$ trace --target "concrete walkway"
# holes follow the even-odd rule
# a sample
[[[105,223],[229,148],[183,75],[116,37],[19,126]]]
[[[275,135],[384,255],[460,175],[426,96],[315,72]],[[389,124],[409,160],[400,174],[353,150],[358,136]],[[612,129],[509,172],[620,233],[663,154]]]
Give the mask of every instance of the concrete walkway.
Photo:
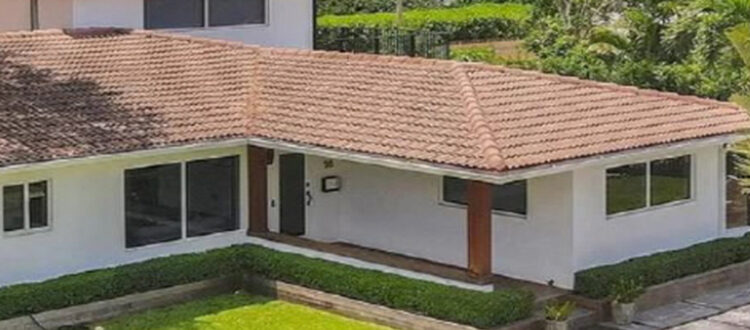
[[[599,328],[625,330],[647,330],[662,329],[685,330],[710,329],[723,330],[750,330],[750,283],[717,291],[711,293],[653,309],[638,312],[633,325],[621,327],[611,323],[602,324]]]

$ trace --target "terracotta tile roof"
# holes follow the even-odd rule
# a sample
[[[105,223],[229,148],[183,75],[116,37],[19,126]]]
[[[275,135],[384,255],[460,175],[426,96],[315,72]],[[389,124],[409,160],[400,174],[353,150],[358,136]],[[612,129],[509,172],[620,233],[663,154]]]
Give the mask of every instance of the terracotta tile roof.
[[[68,33],[56,30],[0,34],[0,166],[249,137],[258,137],[335,149],[495,171],[500,171],[685,140],[734,133],[750,128],[750,121],[744,111],[727,103],[491,66],[422,59],[265,48],[149,32],[110,30],[78,30]]]

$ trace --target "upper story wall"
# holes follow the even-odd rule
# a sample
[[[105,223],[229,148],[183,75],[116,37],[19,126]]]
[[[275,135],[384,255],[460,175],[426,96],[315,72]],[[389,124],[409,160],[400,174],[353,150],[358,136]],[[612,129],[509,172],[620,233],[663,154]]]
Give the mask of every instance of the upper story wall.
[[[265,24],[242,25],[200,28],[172,29],[164,30],[170,32],[184,33],[195,36],[221,39],[270,46],[309,48],[313,47],[313,0],[267,0],[267,18]],[[134,28],[141,29],[145,27],[144,18],[144,0],[74,0],[73,27],[89,27],[98,26]]]
[[[72,26],[73,16],[73,0],[38,0],[38,27],[42,29],[49,28],[66,28]],[[32,9],[30,0],[2,0],[0,3],[0,32],[24,30],[28,30],[32,29]]]

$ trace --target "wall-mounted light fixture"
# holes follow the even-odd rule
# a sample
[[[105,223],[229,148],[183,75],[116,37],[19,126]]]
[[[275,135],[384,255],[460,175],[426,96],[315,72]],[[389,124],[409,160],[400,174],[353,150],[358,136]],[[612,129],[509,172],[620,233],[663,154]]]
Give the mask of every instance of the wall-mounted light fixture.
[[[324,193],[340,191],[342,185],[340,176],[327,176],[322,178],[322,182],[321,186]]]

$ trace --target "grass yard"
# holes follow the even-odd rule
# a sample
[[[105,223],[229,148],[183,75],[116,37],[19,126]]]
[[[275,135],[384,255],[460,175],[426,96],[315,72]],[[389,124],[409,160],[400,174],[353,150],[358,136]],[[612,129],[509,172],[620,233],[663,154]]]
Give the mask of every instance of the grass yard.
[[[334,314],[304,306],[271,299],[266,297],[243,294],[234,295],[224,295],[157,310],[150,311],[132,316],[124,317],[97,325],[94,329],[119,330],[150,329],[154,330],[189,329],[201,330],[206,329],[214,330],[233,329],[325,329],[335,330],[339,329],[364,330],[385,330],[390,328],[350,319]]]

